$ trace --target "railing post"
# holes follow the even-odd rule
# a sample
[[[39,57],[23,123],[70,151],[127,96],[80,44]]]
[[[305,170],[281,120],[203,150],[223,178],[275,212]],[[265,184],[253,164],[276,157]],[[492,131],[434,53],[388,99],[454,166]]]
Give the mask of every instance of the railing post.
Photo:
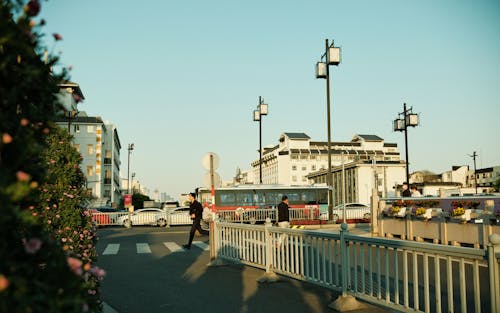
[[[270,230],[272,226],[271,218],[266,218],[265,227],[264,243],[265,255],[265,263],[266,271],[264,275],[256,280],[260,283],[264,283],[264,282],[268,283],[275,282],[279,280],[279,279],[275,272],[274,274],[272,261],[273,259],[272,255],[273,243],[272,232],[271,234]]]
[[[488,254],[488,265],[489,271],[490,289],[491,309],[491,313],[500,312],[500,271],[497,256],[500,252],[500,235],[496,234],[489,235]]]
[[[345,239],[345,233],[347,230],[347,222],[346,224],[345,222],[341,224],[340,235],[341,258],[342,288],[342,296],[346,297],[347,293],[347,268],[349,265],[347,261],[347,247]]]

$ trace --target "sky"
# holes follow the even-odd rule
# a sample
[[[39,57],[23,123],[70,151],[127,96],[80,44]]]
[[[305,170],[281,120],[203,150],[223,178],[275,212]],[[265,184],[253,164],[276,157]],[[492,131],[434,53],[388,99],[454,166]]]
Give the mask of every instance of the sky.
[[[473,168],[472,152],[478,153],[477,168],[500,166],[500,2],[493,0],[426,0],[284,1],[254,0],[250,1],[158,0],[143,1],[52,0],[42,3],[41,16],[47,23],[43,30],[47,46],[60,56],[61,66],[72,66],[71,80],[79,84],[86,100],[78,107],[90,116],[100,116],[116,125],[122,145],[121,158],[122,178],[127,176],[127,145],[134,142],[135,148],[131,153],[130,170],[144,186],[176,197],[203,185],[206,172],[201,159],[209,152],[215,152],[221,160],[217,172],[223,180],[232,180],[237,168],[250,169],[252,161],[258,159],[259,125],[252,119],[261,95],[269,106],[269,114],[262,119],[262,146],[276,145],[282,132],[304,132],[315,141],[327,141],[326,80],[315,78],[315,64],[324,52],[326,38],[341,48],[341,64],[330,67],[331,95],[332,141],[350,141],[355,134],[374,134],[391,143],[397,143],[404,160],[404,133],[392,131],[392,123],[406,104],[420,115],[420,126],[408,130],[410,171],[429,170],[439,174],[455,165],[468,165]],[[51,33],[60,33],[64,40],[54,43]]]

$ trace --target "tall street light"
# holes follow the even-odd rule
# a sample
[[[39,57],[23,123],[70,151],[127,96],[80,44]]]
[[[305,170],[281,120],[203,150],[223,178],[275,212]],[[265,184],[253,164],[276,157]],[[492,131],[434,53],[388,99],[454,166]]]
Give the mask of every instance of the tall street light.
[[[410,184],[409,183],[409,167],[408,146],[408,136],[407,131],[408,127],[413,127],[418,126],[419,122],[419,118],[418,114],[412,112],[412,106],[408,110],[405,102],[404,104],[404,108],[403,112],[398,113],[398,118],[393,121],[394,131],[404,131],[405,137],[405,142],[406,164],[406,183]]]
[[[127,193],[130,194],[130,160],[130,156],[131,152],[134,148],[134,144],[132,143],[130,144],[128,144],[128,162],[127,179]]]
[[[325,52],[321,57],[321,61],[316,63],[316,78],[322,78],[326,79],[327,108],[327,119],[328,141],[328,145],[327,149],[328,155],[328,171],[327,175],[328,195],[328,212],[329,220],[333,220],[333,182],[332,177],[331,154],[331,129],[330,106],[330,83],[329,66],[334,65],[338,66],[340,62],[340,47],[334,47],[333,39],[330,46],[327,38],[325,41]]]
[[[259,103],[256,110],[253,111],[253,120],[259,122],[259,170],[260,184],[262,184],[262,116],[268,115],[268,104],[265,104],[263,98],[259,96]]]
[[[478,156],[475,150],[472,155],[468,155],[473,158],[474,166],[474,178],[475,192],[477,195],[478,191],[477,181],[476,166],[476,157]]]

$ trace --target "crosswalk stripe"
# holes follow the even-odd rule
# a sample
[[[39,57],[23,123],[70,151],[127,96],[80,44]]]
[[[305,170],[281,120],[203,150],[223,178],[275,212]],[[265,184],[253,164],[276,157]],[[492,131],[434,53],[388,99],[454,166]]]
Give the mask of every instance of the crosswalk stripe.
[[[151,253],[151,250],[148,244],[146,243],[136,243],[137,253]]]
[[[116,255],[118,252],[120,245],[121,244],[108,244],[102,254],[105,255]]]
[[[210,248],[208,244],[204,242],[198,241],[194,241],[193,244],[202,249],[206,251],[208,251]]]
[[[164,245],[172,252],[183,252],[185,251],[181,246],[174,242],[163,242]]]

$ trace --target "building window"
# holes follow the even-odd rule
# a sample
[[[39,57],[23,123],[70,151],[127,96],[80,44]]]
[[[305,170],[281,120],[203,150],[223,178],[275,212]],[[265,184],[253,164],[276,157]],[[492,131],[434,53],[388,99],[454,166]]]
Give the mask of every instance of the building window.
[[[74,148],[79,152],[80,152],[80,144],[74,144]]]
[[[302,178],[303,183],[304,182],[308,181],[307,180],[307,179],[304,175]]]
[[[93,125],[88,125],[87,128],[87,132],[90,133],[94,133],[95,131],[95,129]]]
[[[292,168],[292,170],[295,170],[293,171],[297,170],[297,166],[295,165],[293,165]]]
[[[90,144],[88,144],[87,147],[87,154],[91,155],[94,154],[94,145]]]
[[[311,168],[312,171],[315,171],[316,169],[316,165],[312,165]]]
[[[306,171],[307,169],[306,165],[302,165],[302,169],[301,167],[302,171]]]
[[[302,155],[301,154],[300,159],[308,159],[308,155]]]
[[[298,158],[298,156],[296,155],[292,155],[291,158],[293,160],[297,160]]]
[[[293,182],[297,182],[297,176],[292,176],[292,180]]]
[[[87,176],[86,174],[87,177],[94,175],[94,170],[93,166],[87,166],[86,172]]]
[[[75,124],[74,127],[74,132],[79,133],[80,131],[79,125],[77,124]]]

